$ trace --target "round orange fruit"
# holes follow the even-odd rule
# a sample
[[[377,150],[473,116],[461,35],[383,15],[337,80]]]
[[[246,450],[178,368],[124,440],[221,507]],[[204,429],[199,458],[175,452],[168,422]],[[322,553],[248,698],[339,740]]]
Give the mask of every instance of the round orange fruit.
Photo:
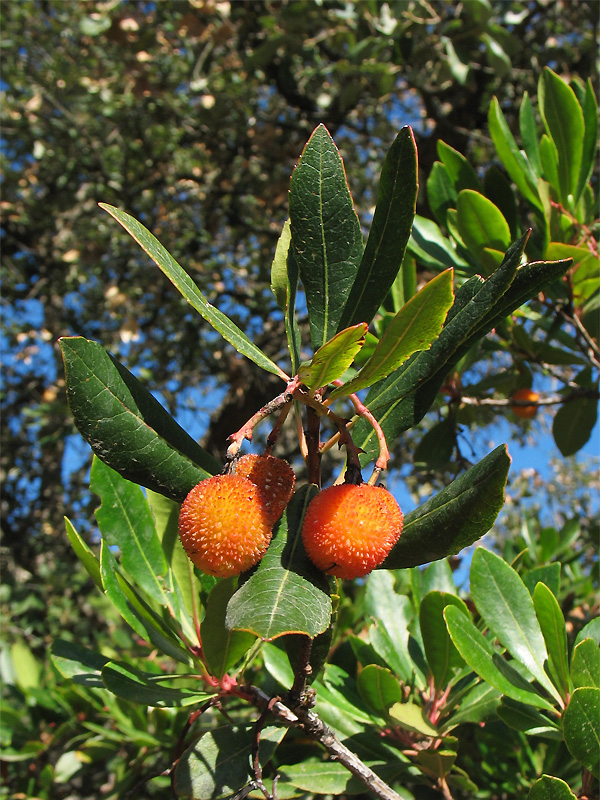
[[[530,419],[536,416],[538,409],[537,403],[540,398],[539,394],[529,388],[520,388],[512,394],[511,400],[523,402],[528,401],[532,403],[536,403],[536,405],[524,405],[511,403],[511,408],[515,415],[523,419]]]
[[[248,454],[243,456],[237,461],[234,474],[248,479],[260,489],[263,502],[274,524],[282,515],[293,494],[296,480],[295,473],[287,462],[274,456],[266,455]]]

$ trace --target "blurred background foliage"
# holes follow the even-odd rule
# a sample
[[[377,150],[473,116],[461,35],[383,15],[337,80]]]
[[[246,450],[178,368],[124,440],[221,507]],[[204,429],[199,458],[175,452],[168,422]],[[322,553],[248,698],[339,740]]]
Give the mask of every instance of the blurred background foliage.
[[[29,709],[25,728],[40,729],[39,742],[63,741],[55,732],[74,714],[91,711],[89,698],[62,696],[40,661],[52,636],[113,644],[121,633],[80,570],[65,538],[62,517],[67,512],[89,535],[95,501],[85,489],[91,456],[75,432],[66,404],[57,337],[75,334],[98,340],[139,376],[211,453],[223,454],[226,437],[281,388],[218,341],[116,224],[96,207],[99,201],[117,205],[142,221],[189,271],[204,293],[276,359],[283,345],[282,324],[268,286],[274,246],[286,215],[290,173],[313,128],[323,121],[341,150],[360,219],[367,230],[383,156],[402,124],[414,126],[420,161],[419,215],[434,220],[425,185],[439,156],[438,139],[465,155],[480,176],[495,158],[486,118],[494,95],[515,135],[524,92],[536,102],[538,78],[546,65],[565,78],[597,81],[598,4],[593,0],[466,0],[462,3],[415,0],[314,1],[110,0],[104,2],[21,0],[2,5],[2,192],[1,211],[3,310],[2,452],[2,597],[5,678],[14,663],[31,663],[31,679],[14,676],[8,690]],[[531,474],[516,480],[498,537],[535,528],[536,517],[550,512],[557,528],[573,515],[580,515],[586,561],[596,538],[594,496],[598,489],[595,471],[561,460],[553,483]],[[416,498],[448,481],[466,462],[451,437],[447,458],[436,460],[421,446],[422,466],[405,477]],[[513,439],[543,435],[543,421],[525,422],[501,409],[465,407],[459,422],[473,439],[501,413]],[[397,463],[411,463],[418,440],[411,432],[397,448]],[[507,367],[493,347],[480,381]],[[432,265],[414,253],[419,282],[431,276]],[[526,525],[519,507],[523,497],[534,503]],[[520,369],[527,383],[530,369],[521,351]],[[591,184],[597,189],[597,162]]]

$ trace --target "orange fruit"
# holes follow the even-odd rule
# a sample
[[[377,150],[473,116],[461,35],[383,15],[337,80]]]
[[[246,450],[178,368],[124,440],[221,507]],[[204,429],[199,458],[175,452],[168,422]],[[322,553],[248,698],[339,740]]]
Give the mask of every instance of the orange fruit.
[[[281,459],[272,456],[249,454],[243,456],[237,461],[234,474],[248,479],[260,489],[263,502],[274,524],[281,516],[293,494],[296,480],[295,473],[287,462]]]
[[[188,557],[202,571],[218,577],[226,577],[237,575],[258,563],[268,548],[272,534],[272,520],[263,500],[261,490],[248,479],[237,475],[217,475],[201,482],[190,491],[182,505],[179,518],[179,535]]]
[[[537,414],[538,406],[536,405],[521,405],[511,404],[511,408],[515,415],[523,419],[531,419]],[[519,401],[529,401],[536,404],[540,397],[536,392],[529,388],[521,388],[514,392],[511,399]]]
[[[330,487],[320,492],[310,503],[303,522],[302,537],[307,554],[318,568],[335,577],[350,579],[365,576],[384,561],[401,534],[403,523],[403,514],[395,499],[386,489],[366,484],[356,485],[344,484]]]

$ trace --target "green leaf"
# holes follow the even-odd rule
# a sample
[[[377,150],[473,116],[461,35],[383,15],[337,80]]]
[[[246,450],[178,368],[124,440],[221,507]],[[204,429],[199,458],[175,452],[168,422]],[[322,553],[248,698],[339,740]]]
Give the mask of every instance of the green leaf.
[[[544,663],[547,657],[545,642],[536,616],[531,596],[516,571],[499,556],[482,548],[476,548],[471,564],[470,577],[472,599],[485,622],[508,652],[528,670],[553,698],[560,701],[560,695],[548,677],[544,669]]]
[[[91,490],[100,497],[101,505],[95,512],[99,527],[103,537],[109,545],[119,547],[121,564],[133,579],[160,605],[169,605],[164,588],[164,582],[158,578],[167,572],[167,564],[147,502],[140,488],[122,478],[113,470],[95,457],[92,464],[90,486]]]
[[[528,162],[522,154],[510,130],[496,96],[492,101],[488,115],[488,122],[491,135],[498,155],[511,178],[523,196],[539,211],[543,213],[543,204],[537,188],[537,178]]]
[[[394,317],[377,345],[373,354],[355,377],[332,392],[329,399],[350,394],[372,385],[388,375],[397,368],[416,351],[426,349],[441,330],[448,311],[453,302],[452,281],[452,270],[446,270],[427,283],[417,294],[412,297]]]
[[[433,470],[443,468],[450,460],[456,444],[456,428],[453,420],[445,419],[434,425],[422,438],[413,452],[413,460],[415,467]]]
[[[389,713],[391,718],[404,729],[418,733],[425,736],[437,738],[439,735],[439,731],[426,717],[423,708],[411,702],[405,703],[397,703],[391,708]]]
[[[486,47],[486,57],[490,68],[494,71],[495,75],[501,78],[509,74],[511,70],[511,60],[498,41],[485,32],[481,37]]]
[[[271,288],[278,304],[284,313],[287,340],[292,362],[292,372],[296,374],[300,360],[300,333],[295,315],[295,303],[298,281],[298,270],[291,246],[291,228],[289,218],[284,224],[277,246],[271,269]]]
[[[579,632],[575,640],[576,645],[588,638],[590,638],[596,642],[600,647],[600,616],[598,616],[589,621]]]
[[[455,554],[481,537],[490,529],[504,503],[504,489],[510,465],[510,458],[504,444],[496,449],[420,507],[406,515],[402,535],[383,564],[383,569],[401,569],[420,565]]]
[[[459,231],[465,244],[473,256],[484,265],[489,273],[496,267],[496,263],[492,264],[486,259],[485,251],[489,248],[504,252],[510,245],[510,231],[509,226],[502,213],[493,202],[477,191],[467,189],[460,192],[457,199],[457,222]]]
[[[589,771],[597,778],[599,777],[599,767],[598,754],[600,750],[600,688],[594,687],[582,687],[574,690],[563,716],[563,730],[565,742],[570,753]]]
[[[225,624],[227,605],[237,587],[237,579],[226,579],[218,582],[210,592],[206,605],[206,612],[201,627],[201,633],[202,651],[211,674],[220,679],[231,668],[239,661],[255,641],[255,635],[241,631],[229,630]]]
[[[486,171],[483,183],[485,196],[495,204],[502,214],[509,226],[512,238],[516,238],[519,234],[521,228],[515,192],[513,188],[512,184],[503,171],[497,165],[492,165]]]
[[[229,797],[237,792],[251,781],[251,760],[255,731],[254,726],[231,726],[227,725],[205,733],[186,749],[180,758],[175,769],[174,788],[177,797],[192,797],[196,800],[212,800]],[[285,727],[267,726],[261,730],[258,750],[260,763],[263,767],[270,759],[287,732]]]
[[[581,166],[585,126],[582,109],[572,89],[557,74],[545,66],[538,84],[538,99],[540,111],[547,131],[556,146],[558,157],[558,187],[562,203],[567,207],[571,205],[568,196],[576,194]]]
[[[596,398],[580,397],[561,406],[555,414],[552,427],[552,431],[555,443],[563,456],[567,457],[575,454],[587,443],[596,424],[598,412],[598,404]]]
[[[423,265],[437,270],[448,268],[462,269],[464,271],[472,271],[470,264],[460,257],[456,251],[455,243],[443,235],[438,225],[432,221],[416,214],[408,247],[409,252]]]
[[[485,721],[493,717],[500,701],[501,694],[496,688],[485,682],[478,682],[462,696],[456,710],[452,710],[449,716],[440,726],[440,732],[446,733],[452,730],[460,724],[467,722],[478,723]]]
[[[587,79],[583,109],[584,123],[585,129],[582,150],[582,158],[580,172],[577,187],[575,194],[575,202],[580,198],[591,175],[595,164],[598,144],[598,106],[590,77]]]
[[[475,170],[465,157],[452,147],[441,140],[438,140],[437,145],[438,156],[447,169],[457,193],[465,189],[469,189],[478,191],[482,188],[479,179]]]
[[[402,692],[398,678],[389,670],[376,665],[372,664],[364,667],[358,677],[357,684],[360,695],[366,704],[382,715],[386,715],[389,708],[403,699]]]
[[[179,689],[162,686],[160,682],[166,679],[172,680],[177,677],[173,675],[149,673],[140,670],[128,663],[119,661],[110,661],[102,667],[101,674],[105,688],[117,696],[134,703],[161,708],[184,707],[203,703],[215,696],[214,692],[210,693],[185,689]]]
[[[546,180],[554,187],[558,187],[559,178],[558,167],[558,154],[556,146],[552,139],[547,134],[543,134],[540,141],[539,152],[542,165],[543,174]]]
[[[429,206],[436,220],[440,225],[445,226],[446,222],[447,212],[449,208],[455,208],[457,193],[453,182],[446,166],[437,160],[433,165],[427,179],[426,186],[427,198]]]
[[[327,129],[321,124],[313,132],[292,175],[289,201],[292,237],[292,242],[301,280],[305,290],[313,350],[317,350],[334,336],[337,331],[363,255],[363,243],[361,230],[347,183],[342,159]]]
[[[346,797],[356,795],[364,796],[364,784],[350,773],[345,765],[333,761],[325,762],[320,759],[310,758],[301,762],[278,767],[278,771],[281,777],[278,788],[280,792],[282,783],[295,787],[302,791],[301,795],[294,794],[293,797],[304,797],[316,795],[324,795],[332,797]],[[367,765],[383,779],[389,782],[394,780],[406,769],[405,764],[400,761],[385,763],[364,759],[363,763]],[[414,796],[407,790],[401,790],[397,795],[400,800],[413,800]]]
[[[143,639],[149,639],[148,624],[152,631],[155,627],[153,622],[144,624],[131,606],[118,578],[118,564],[106,541],[102,539],[100,555],[100,565],[103,590],[107,598],[128,625]]]
[[[220,464],[198,445],[172,418],[139,381],[97,343],[80,337],[63,337],[60,341],[65,367],[68,402],[78,430],[98,457],[125,478],[180,501],[199,482],[220,470]]]
[[[532,104],[527,91],[525,91],[523,95],[519,112],[519,125],[521,138],[528,161],[537,176],[541,177],[542,173],[542,169],[540,160],[538,142],[538,132]]]
[[[316,713],[327,723],[328,711],[334,707],[336,715],[335,721],[329,719],[329,723],[342,732],[350,720],[353,733],[357,731],[356,722],[362,723],[361,728],[365,725],[372,725],[376,718],[363,702],[357,690],[356,684],[342,668],[334,664],[327,664],[322,678],[313,684],[317,690],[317,698]]]
[[[67,517],[64,517],[66,532],[72,547],[75,553],[98,588],[102,591],[102,583],[98,559],[81,537]]]
[[[455,671],[463,667],[465,662],[456,649],[449,636],[443,612],[448,605],[455,605],[468,617],[469,613],[464,602],[455,595],[442,592],[434,591],[426,594],[421,603],[419,611],[419,619],[422,638],[427,660],[435,686],[439,690],[443,690],[452,678]]]
[[[325,386],[340,378],[351,365],[364,343],[368,327],[367,323],[359,323],[338,333],[328,342],[317,350],[310,361],[300,366],[298,376],[301,382],[312,391]]]
[[[518,672],[496,652],[490,642],[464,613],[455,606],[450,605],[443,610],[450,635],[457,649],[468,665],[484,680],[503,694],[516,700],[535,707],[553,710],[552,704],[539,694],[533,685],[528,683]]]
[[[165,274],[191,306],[228,342],[240,353],[266,371],[279,376],[287,381],[287,377],[277,365],[250,340],[227,316],[209,303],[191,278],[164,247],[145,227],[126,212],[101,202],[99,206],[116,219]]]
[[[397,135],[385,158],[382,169],[377,202],[367,242],[354,283],[339,323],[339,327],[347,327],[361,321],[370,322],[383,302],[399,271],[401,266],[414,219],[418,186],[416,146],[411,128],[406,125]]]
[[[562,610],[555,596],[545,583],[538,582],[533,593],[533,601],[535,610],[541,629],[548,653],[550,671],[555,677],[557,686],[563,699],[567,698],[570,688],[566,625]]]
[[[531,787],[527,796],[527,800],[577,800],[576,796],[572,793],[568,785],[562,779],[547,775],[542,775]]]
[[[571,668],[571,678],[575,688],[586,687],[593,687],[600,688],[600,648],[597,643],[592,639],[584,639],[575,646],[572,657]]]
[[[240,587],[230,600],[227,608],[226,625],[228,629],[247,631],[267,641],[289,633],[301,633],[314,638],[329,626],[332,610],[328,581],[322,572],[316,569],[305,554],[301,539],[301,525],[307,506],[316,492],[316,486],[305,486],[297,491],[276,528],[269,549],[256,569]]]
[[[499,717],[510,727],[516,730],[521,731],[529,736],[541,736],[545,738],[562,741],[562,733],[557,718],[551,719],[530,706],[514,700],[505,696],[496,712]]]
[[[73,642],[57,639],[52,644],[51,655],[52,661],[61,675],[80,685],[98,688],[103,686],[101,678],[101,670],[110,659],[94,651]]]

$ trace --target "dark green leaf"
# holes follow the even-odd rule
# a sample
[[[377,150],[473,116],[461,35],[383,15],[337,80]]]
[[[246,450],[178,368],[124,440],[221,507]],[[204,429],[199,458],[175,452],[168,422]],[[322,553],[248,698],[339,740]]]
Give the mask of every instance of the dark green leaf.
[[[580,173],[584,135],[584,122],[582,109],[572,89],[557,74],[545,66],[538,85],[538,99],[540,111],[547,131],[556,146],[558,157],[558,186],[561,200],[565,206],[569,206],[568,197],[576,192]]]
[[[463,155],[449,145],[438,139],[437,146],[438,156],[448,171],[457,193],[465,189],[471,189],[477,191],[481,190],[481,185],[475,170]]]
[[[437,223],[416,214],[408,247],[411,254],[423,265],[436,270],[451,268],[472,272],[470,264],[460,257],[456,251],[456,246],[453,240],[444,237]]]
[[[301,525],[306,508],[317,490],[313,485],[298,490],[275,530],[269,549],[256,569],[232,597],[227,608],[226,625],[229,629],[247,631],[267,641],[289,633],[302,633],[313,638],[329,627],[332,609],[327,578],[311,564],[304,551],[301,538]]]
[[[449,605],[455,605],[468,617],[469,613],[465,603],[456,595],[436,591],[426,594],[421,603],[419,613],[420,628],[427,661],[437,690],[443,690],[452,678],[454,671],[463,667],[465,663],[452,642],[449,635],[443,614],[444,608]]]
[[[287,377],[277,365],[250,340],[226,315],[210,304],[190,277],[156,238],[140,223],[128,214],[110,205],[102,203],[99,205],[119,222],[165,274],[191,306],[240,353],[268,372],[272,373],[286,379]]]
[[[489,274],[497,265],[486,262],[485,251],[490,248],[503,252],[510,246],[510,231],[509,226],[502,213],[493,202],[479,192],[467,189],[460,192],[457,199],[457,222],[459,231],[466,246],[474,257],[484,265]]]
[[[525,733],[529,736],[540,736],[551,739],[562,740],[562,734],[557,718],[551,719],[530,706],[505,697],[497,709],[497,714],[509,727]]]
[[[573,653],[571,665],[571,678],[575,688],[586,687],[595,687],[600,688],[600,648],[597,642],[592,639],[584,639],[575,646]]]
[[[583,104],[583,110],[585,130],[582,149],[582,156],[581,167],[575,197],[576,201],[580,198],[591,175],[597,159],[596,155],[598,144],[598,108],[591,80],[589,77],[586,84],[585,96]]]
[[[373,354],[355,377],[331,393],[330,398],[346,395],[367,387],[384,378],[399,367],[410,356],[418,350],[425,350],[441,330],[448,311],[453,302],[452,281],[452,270],[447,270],[428,282],[394,317],[377,345]]]
[[[300,381],[312,391],[325,386],[340,378],[351,365],[364,343],[367,330],[367,323],[359,323],[338,333],[328,342],[317,350],[310,361],[301,365],[298,374]]]
[[[546,584],[541,582],[536,585],[533,595],[534,608],[540,625],[548,653],[550,670],[555,679],[556,684],[563,698],[566,699],[571,688],[569,677],[569,671],[566,628],[565,621],[561,608],[554,594]]]
[[[301,797],[317,795],[327,795],[333,797],[364,795],[364,784],[357,778],[353,776],[343,764],[334,762],[325,762],[320,759],[309,758],[302,762],[281,766],[278,770],[281,776],[280,786],[285,780],[285,785],[290,785],[302,790],[303,794],[299,795],[294,793],[293,797]],[[396,763],[383,763],[366,759],[365,763],[384,780],[391,781],[398,776],[407,768],[399,759]],[[400,790],[399,800],[412,800],[413,795]]]
[[[221,469],[219,463],[198,445],[173,419],[137,379],[107,353],[98,343],[79,337],[67,337],[60,340],[65,366],[68,400],[77,428],[99,458],[128,480],[140,484],[179,501],[183,500],[194,485]]]
[[[440,726],[440,731],[445,733],[450,731],[460,724],[467,722],[478,723],[488,720],[493,716],[500,700],[501,694],[499,690],[485,682],[478,682],[461,698],[460,702]]]
[[[541,177],[542,173],[542,169],[540,161],[538,143],[538,131],[532,104],[527,91],[525,91],[523,95],[519,112],[519,123],[521,138],[527,158],[532,168],[537,176]]]
[[[341,157],[325,125],[319,125],[312,134],[292,175],[289,202],[293,248],[301,280],[305,290],[313,350],[316,350],[332,338],[337,331],[363,255],[362,233],[349,190]]]
[[[552,697],[560,701],[560,696],[544,670],[544,663],[547,657],[545,642],[536,616],[531,596],[516,571],[499,556],[482,548],[477,548],[473,556],[470,573],[471,591],[473,601],[482,617],[501,643],[517,661],[523,664]]]
[[[432,774],[439,779],[443,779],[451,770],[457,757],[457,751],[449,749],[447,739],[445,739],[443,748],[419,750],[417,756],[417,761],[424,769],[426,773]]]
[[[490,199],[501,212],[509,226],[512,238],[516,238],[519,234],[521,228],[515,193],[511,183],[501,169],[493,164],[486,172],[484,178],[484,192],[486,197]]]
[[[72,524],[69,519],[64,517],[67,536],[75,553],[98,588],[102,591],[102,583],[98,559],[81,537]]]
[[[572,401],[564,404],[559,408],[554,417],[552,431],[555,443],[563,456],[567,457],[575,454],[587,443],[596,424],[598,412],[598,403],[596,399],[589,397],[579,397]]]
[[[506,450],[506,445],[502,445],[495,450],[423,505],[406,515],[402,535],[382,566],[386,569],[398,569],[416,566],[455,554],[481,537],[490,529],[504,503],[504,489],[510,465],[510,458]]]
[[[561,566],[560,562],[555,561],[550,564],[543,564],[529,570],[522,575],[522,579],[531,595],[533,595],[536,585],[540,582],[544,583],[553,593],[554,595],[558,595],[560,584],[560,578]]]
[[[542,775],[531,787],[527,796],[527,800],[577,800],[576,796],[572,793],[568,785],[562,779],[547,775]]]
[[[445,419],[433,426],[422,438],[414,451],[413,458],[416,467],[433,470],[443,468],[450,460],[456,444],[456,428],[451,420]]]
[[[201,627],[201,633],[202,651],[211,674],[220,679],[231,668],[238,662],[251,646],[255,640],[255,635],[241,631],[229,630],[225,625],[225,619],[228,602],[236,589],[237,579],[226,579],[218,582],[210,592],[206,606],[206,612]]]
[[[295,303],[298,281],[298,271],[291,246],[291,231],[289,218],[284,224],[283,229],[278,241],[271,269],[271,288],[281,309],[284,313],[287,340],[292,362],[292,373],[296,374],[300,360],[300,333],[295,315]]]
[[[195,691],[165,687],[160,683],[166,679],[173,679],[177,676],[144,672],[125,662],[110,661],[103,666],[101,673],[104,686],[115,695],[131,702],[143,705],[163,708],[176,707],[184,707],[205,702],[215,695],[202,691]]]
[[[418,186],[417,181],[417,152],[412,130],[407,125],[398,134],[387,154],[382,169],[377,202],[368,239],[357,274],[339,324],[340,329],[360,322],[370,322],[383,302],[395,279],[401,266],[414,219]]]
[[[399,679],[389,670],[372,664],[364,667],[358,677],[357,684],[360,695],[366,704],[382,715],[386,715],[388,710],[393,704],[401,701],[403,697]]]
[[[455,646],[466,662],[480,677],[503,694],[531,706],[553,710],[553,706],[537,692],[534,686],[525,681],[519,673],[498,655],[490,643],[472,622],[456,606],[449,606],[444,609],[444,614],[450,635]]]
[[[427,198],[429,206],[436,220],[440,225],[445,226],[448,208],[455,208],[457,193],[452,180],[445,165],[438,161],[433,164],[426,183]]]
[[[589,771],[598,778],[600,769],[598,757],[600,750],[600,688],[594,687],[583,687],[575,689],[563,716],[563,730],[565,742],[571,754]]]
[[[101,671],[103,667],[110,659],[96,652],[72,642],[58,639],[53,642],[51,651],[52,661],[60,673],[65,677],[80,685],[91,687],[102,687]]]

